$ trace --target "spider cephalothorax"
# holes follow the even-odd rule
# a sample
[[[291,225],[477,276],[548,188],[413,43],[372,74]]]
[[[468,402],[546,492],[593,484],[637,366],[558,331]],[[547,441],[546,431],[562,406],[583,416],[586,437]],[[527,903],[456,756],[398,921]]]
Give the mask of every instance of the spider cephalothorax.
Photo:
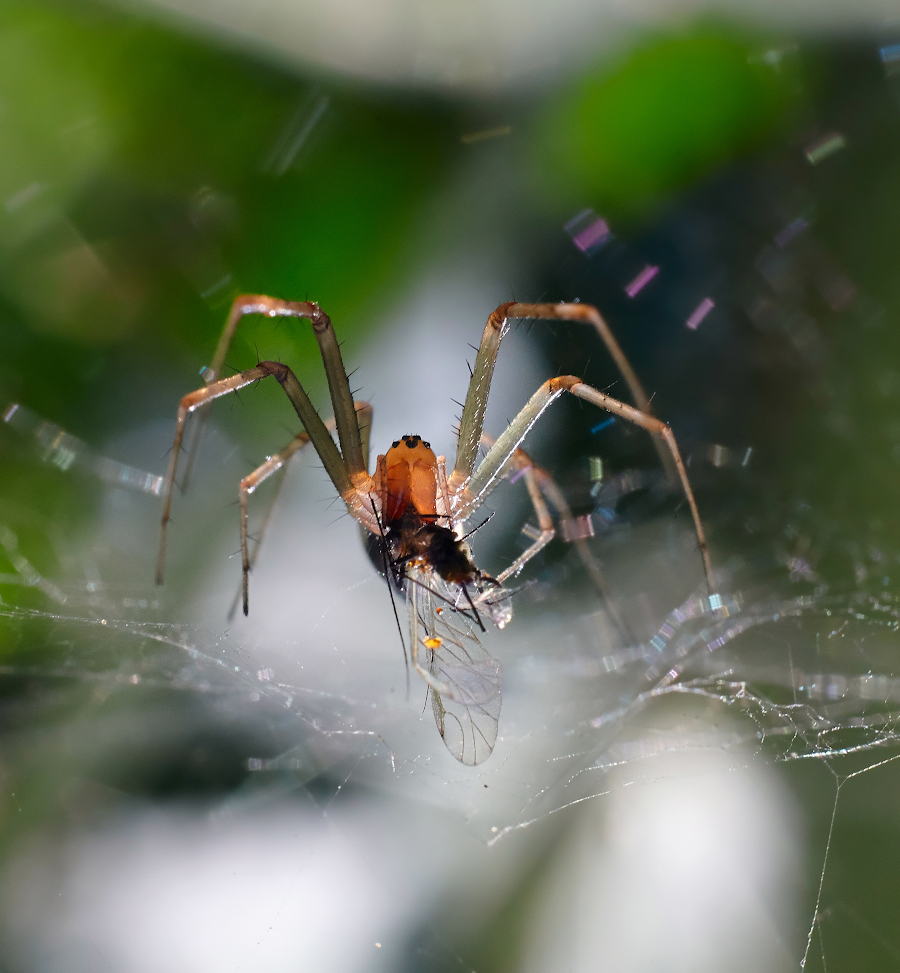
[[[417,435],[402,436],[376,461],[373,475],[368,472],[371,405],[354,401],[330,318],[315,303],[285,301],[261,295],[243,295],[235,299],[211,366],[203,372],[208,385],[182,398],[167,476],[157,579],[161,584],[172,493],[188,415],[212,400],[270,376],[277,379],[305,427],[290,444],[240,482],[241,536],[244,614],[248,612],[248,580],[251,567],[247,522],[248,499],[259,484],[285,465],[294,452],[311,442],[343,502],[367,535],[370,553],[377,552],[384,570],[406,596],[412,665],[431,690],[436,722],[446,745],[461,762],[475,764],[489,756],[497,734],[501,685],[499,665],[484,651],[470,623],[483,627],[478,612],[483,606],[499,628],[513,616],[504,580],[515,576],[555,535],[547,500],[564,521],[572,517],[561,493],[547,472],[539,469],[519,447],[526,434],[548,406],[566,391],[651,432],[668,472],[679,479],[691,510],[708,584],[712,590],[712,574],[701,521],[674,435],[669,427],[652,415],[647,395],[598,310],[584,304],[502,304],[489,316],[477,354],[461,417],[455,462],[448,476],[446,460]],[[544,382],[496,441],[484,433],[483,423],[496,357],[509,317],[579,321],[593,324],[621,371],[637,407],[610,398],[574,376],[559,376]],[[225,380],[218,377],[236,327],[247,313],[309,319],[323,358],[334,418],[324,423],[292,370],[283,363],[265,361]],[[532,542],[495,580],[478,568],[464,539],[466,522],[482,506],[496,486],[512,474],[524,478],[539,524],[528,532]],[[601,574],[584,547],[583,560],[600,587]],[[480,465],[477,454],[483,445],[489,447]]]
[[[377,499],[382,523],[386,527],[394,524],[411,507],[421,518],[434,522],[440,516],[445,518],[450,514],[446,507],[446,476],[442,476],[438,461],[429,444],[417,436],[404,436],[401,440],[395,441],[386,454],[378,456],[371,490]],[[439,489],[439,479],[444,479],[443,489]]]

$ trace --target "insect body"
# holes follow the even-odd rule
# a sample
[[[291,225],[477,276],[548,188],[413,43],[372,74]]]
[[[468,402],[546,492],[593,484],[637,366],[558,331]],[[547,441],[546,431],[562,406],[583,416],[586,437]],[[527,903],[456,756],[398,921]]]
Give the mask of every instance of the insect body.
[[[285,301],[260,295],[245,295],[235,299],[211,366],[205,372],[207,385],[181,399],[174,443],[167,473],[157,580],[162,581],[171,498],[188,415],[216,398],[272,376],[284,389],[305,429],[284,448],[240,483],[244,614],[248,612],[248,580],[251,563],[247,526],[248,499],[259,484],[284,466],[294,452],[311,442],[348,511],[368,534],[370,554],[380,557],[385,574],[406,599],[412,666],[429,687],[437,726],[450,752],[463,763],[478,764],[491,753],[496,738],[501,697],[500,667],[478,640],[484,614],[500,629],[512,619],[512,606],[504,582],[515,575],[553,538],[555,531],[544,497],[564,514],[564,501],[546,473],[532,466],[519,445],[545,409],[566,391],[649,431],[683,488],[691,511],[708,582],[712,590],[710,562],[699,515],[675,439],[669,427],[650,414],[648,398],[597,309],[583,304],[502,304],[490,315],[480,344],[462,414],[455,462],[448,476],[446,460],[417,435],[405,435],[377,460],[372,475],[368,471],[370,405],[354,401],[330,319],[315,303]],[[544,382],[496,441],[484,434],[483,421],[497,354],[509,317],[583,321],[596,327],[629,386],[637,408],[614,399],[569,375]],[[252,313],[309,319],[321,352],[333,409],[333,421],[323,422],[290,367],[268,360],[227,379],[218,378],[230,341],[242,317]],[[540,525],[529,548],[494,579],[477,568],[465,539],[466,523],[484,503],[495,487],[513,472],[524,479]],[[479,447],[490,445],[481,463],[476,466]]]

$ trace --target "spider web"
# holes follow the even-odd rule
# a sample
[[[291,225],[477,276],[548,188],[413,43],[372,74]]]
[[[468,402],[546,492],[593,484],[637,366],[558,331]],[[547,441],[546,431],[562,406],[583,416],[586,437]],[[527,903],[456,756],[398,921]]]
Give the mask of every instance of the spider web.
[[[733,558],[723,576],[722,595],[699,594],[699,564],[684,572],[691,555],[691,535],[661,524],[628,530],[628,554],[619,558],[624,590],[618,594],[644,638],[618,639],[601,604],[583,593],[565,594],[561,578],[576,569],[569,557],[551,566],[517,596],[516,619],[486,644],[504,666],[504,700],[498,744],[489,762],[474,769],[461,766],[443,749],[416,679],[407,699],[402,655],[383,583],[357,551],[356,527],[346,519],[329,524],[314,503],[285,523],[273,523],[270,554],[253,580],[250,620],[224,621],[236,578],[234,560],[207,548],[199,597],[187,603],[180,595],[186,576],[177,574],[164,589],[120,583],[112,556],[90,577],[42,576],[9,526],[0,538],[11,566],[4,581],[4,677],[8,684],[36,686],[25,722],[40,720],[50,695],[79,700],[79,721],[98,716],[112,704],[139,711],[146,693],[175,694],[192,701],[194,724],[239,727],[242,787],[264,795],[286,787],[307,795],[324,822],[353,831],[340,802],[342,792],[376,794],[455,822],[483,849],[518,848],[522,833],[539,833],[635,786],[646,787],[692,773],[667,764],[671,755],[725,753],[743,767],[820,766],[831,780],[825,839],[809,850],[811,859],[805,935],[793,930],[793,961],[825,965],[825,938],[843,894],[831,877],[830,857],[845,797],[863,778],[885,775],[900,754],[900,681],[896,676],[900,598],[885,576],[875,588],[863,582],[841,593],[788,558],[779,582],[742,587],[748,562]],[[418,947],[435,963],[460,960],[457,941],[428,921]],[[138,535],[157,513],[144,498],[129,495],[124,514]],[[629,558],[642,566],[640,587],[628,592]],[[108,739],[97,765],[122,759]],[[297,555],[297,536],[316,554],[304,560]],[[48,523],[46,535],[57,550],[65,543]],[[687,595],[666,612],[665,604],[687,588]],[[871,555],[883,569],[886,553]]]

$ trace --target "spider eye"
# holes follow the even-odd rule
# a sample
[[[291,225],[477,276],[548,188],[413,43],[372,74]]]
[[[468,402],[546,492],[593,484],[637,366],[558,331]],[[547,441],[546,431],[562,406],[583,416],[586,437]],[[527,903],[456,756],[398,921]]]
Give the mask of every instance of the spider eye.
[[[423,441],[423,445],[427,448],[430,449],[430,443],[428,442]]]
[[[391,448],[395,449],[399,447],[400,443],[399,439],[398,441],[394,441]]]

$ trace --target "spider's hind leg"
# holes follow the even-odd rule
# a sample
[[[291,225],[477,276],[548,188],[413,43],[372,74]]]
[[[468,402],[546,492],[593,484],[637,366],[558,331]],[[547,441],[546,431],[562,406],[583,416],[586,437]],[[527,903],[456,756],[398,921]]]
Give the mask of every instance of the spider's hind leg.
[[[249,575],[257,560],[269,523],[280,493],[291,457],[311,441],[307,432],[301,432],[284,448],[269,458],[249,475],[241,480],[239,487],[240,517],[240,533],[242,564],[242,582],[239,594],[233,601],[228,617],[233,617],[239,596],[242,596],[244,616],[248,615],[249,597]],[[277,473],[281,473],[254,544],[252,554],[249,550],[248,518],[249,514],[249,497],[264,482]],[[355,402],[355,407],[364,444],[364,456],[368,454],[369,432],[373,410],[370,404],[365,402]],[[324,422],[330,433],[335,427],[334,418]]]
[[[531,502],[538,520],[538,532],[536,537],[531,535],[532,544],[502,572],[498,576],[496,580],[501,584],[511,577],[517,576],[528,562],[553,540],[556,533],[552,519],[539,486],[538,470],[524,450],[517,449],[510,459],[504,476],[514,481],[520,477],[524,478]],[[489,447],[493,446],[495,440],[487,434],[482,434],[482,441]]]
[[[517,448],[508,461],[506,475],[511,481],[523,477],[538,520],[538,537],[532,536],[533,543],[506,569],[496,578],[500,583],[518,575],[527,563],[545,547],[555,536],[553,521],[547,506],[546,500],[553,506],[562,525],[574,522],[572,512],[561,490],[549,472],[533,463],[531,458],[522,448]],[[604,602],[609,615],[621,633],[628,639],[633,639],[633,635],[615,605],[610,595],[608,584],[598,563],[585,540],[578,535],[571,540],[597,592]],[[494,445],[494,438],[484,433],[481,441],[489,448]]]
[[[270,521],[284,482],[288,464],[292,456],[310,442],[309,435],[302,431],[284,448],[269,458],[250,474],[241,480],[239,486],[241,558],[242,562],[242,579],[241,586],[233,601],[228,614],[229,621],[234,615],[239,597],[242,598],[243,614],[248,616],[249,606],[249,574],[255,565]],[[261,526],[255,538],[252,554],[249,549],[249,533],[248,529],[249,507],[249,498],[260,485],[276,473],[280,475]]]

